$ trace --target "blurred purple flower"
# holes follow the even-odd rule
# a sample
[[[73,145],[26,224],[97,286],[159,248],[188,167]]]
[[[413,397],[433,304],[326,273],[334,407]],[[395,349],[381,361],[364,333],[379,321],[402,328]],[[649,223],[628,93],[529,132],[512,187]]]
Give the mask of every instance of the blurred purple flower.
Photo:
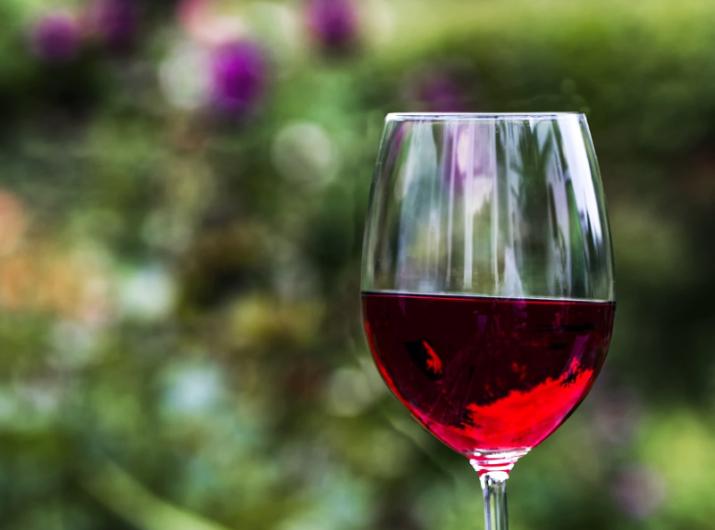
[[[448,125],[445,130],[443,145],[442,172],[444,183],[456,193],[466,193],[473,197],[469,205],[477,211],[491,197],[497,169],[496,150],[496,133],[494,124],[476,122],[472,123],[468,122]]]
[[[348,51],[358,42],[359,19],[357,10],[353,0],[308,0],[306,12],[308,26],[315,41],[328,53],[340,53]]]
[[[42,59],[49,62],[64,62],[72,59],[77,55],[81,41],[81,35],[80,26],[77,20],[72,14],[62,11],[57,11],[45,15],[36,22],[31,31],[31,44],[33,52]]]
[[[666,487],[665,480],[656,470],[640,466],[623,470],[615,479],[613,490],[614,499],[622,510],[633,518],[644,519],[657,510],[666,498]]]
[[[627,445],[632,439],[637,430],[642,417],[642,406],[636,394],[628,389],[613,387],[606,392],[595,392],[594,420],[593,425],[599,438],[608,444],[620,446]]]
[[[420,75],[409,88],[413,99],[416,99],[427,111],[449,112],[465,110],[465,99],[463,91],[454,78],[442,72],[431,72]]]
[[[139,17],[138,5],[135,0],[95,0],[89,8],[88,15],[90,27],[97,36],[113,50],[125,50],[132,45],[138,29]]]
[[[261,99],[266,89],[268,73],[268,66],[266,58],[262,49],[254,43],[247,41],[237,41],[221,45],[214,51],[210,61],[210,96],[212,106],[218,111],[241,115],[253,109]]]

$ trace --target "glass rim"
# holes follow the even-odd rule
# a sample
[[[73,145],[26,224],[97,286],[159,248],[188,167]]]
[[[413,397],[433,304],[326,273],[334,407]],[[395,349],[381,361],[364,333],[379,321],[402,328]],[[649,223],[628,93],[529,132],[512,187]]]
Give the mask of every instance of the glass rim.
[[[490,121],[499,120],[517,120],[570,118],[585,119],[586,115],[582,112],[574,111],[556,111],[552,112],[390,112],[385,117],[385,121],[462,121],[466,120],[473,121],[486,120]]]

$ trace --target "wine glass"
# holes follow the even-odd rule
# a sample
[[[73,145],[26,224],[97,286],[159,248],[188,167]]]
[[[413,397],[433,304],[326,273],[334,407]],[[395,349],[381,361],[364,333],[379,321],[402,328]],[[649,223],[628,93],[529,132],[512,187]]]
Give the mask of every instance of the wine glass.
[[[485,114],[479,113],[395,113],[387,115],[372,188],[364,239],[362,281],[363,324],[373,357],[386,384],[424,427],[446,445],[465,456],[480,477],[485,503],[486,529],[506,530],[506,481],[515,463],[558,428],[588,393],[604,361],[610,341],[615,307],[610,237],[596,157],[585,115],[578,113]]]

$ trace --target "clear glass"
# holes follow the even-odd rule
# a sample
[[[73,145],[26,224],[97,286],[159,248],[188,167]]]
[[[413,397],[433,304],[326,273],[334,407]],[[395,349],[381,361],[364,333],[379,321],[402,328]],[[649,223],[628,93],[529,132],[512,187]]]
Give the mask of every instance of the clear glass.
[[[389,387],[421,424],[447,445],[465,455],[479,474],[484,492],[487,529],[507,529],[505,482],[515,462],[554,431],[584,398],[601,367],[610,339],[614,306],[614,290],[611,245],[599,170],[585,115],[577,113],[476,114],[470,113],[395,113],[386,117],[366,222],[362,269],[363,319],[368,340],[379,370]]]

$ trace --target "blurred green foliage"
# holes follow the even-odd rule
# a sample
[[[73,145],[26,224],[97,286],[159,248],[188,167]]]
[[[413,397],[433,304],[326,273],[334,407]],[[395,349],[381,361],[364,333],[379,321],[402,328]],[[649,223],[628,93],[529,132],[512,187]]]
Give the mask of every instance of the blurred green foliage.
[[[715,398],[715,330],[712,227],[715,199],[715,3],[695,0],[604,1],[519,0],[439,3],[414,0],[360,2],[361,44],[349,53],[326,57],[305,34],[300,3],[244,2],[215,8],[264,45],[271,60],[270,83],[254,113],[230,121],[181,104],[179,80],[165,75],[178,48],[198,46],[169,1],[145,3],[135,47],[118,55],[93,46],[68,63],[48,64],[28,51],[28,27],[51,2],[12,0],[0,5],[0,114],[0,529],[284,530],[480,528],[479,485],[466,463],[423,432],[384,388],[372,366],[360,330],[358,292],[362,219],[384,112],[430,108],[433,103],[414,86],[441,75],[465,111],[583,110],[588,113],[605,181],[616,253],[618,310],[614,342],[604,372],[587,402],[565,426],[518,465],[510,482],[513,529],[708,529],[715,517]]]

